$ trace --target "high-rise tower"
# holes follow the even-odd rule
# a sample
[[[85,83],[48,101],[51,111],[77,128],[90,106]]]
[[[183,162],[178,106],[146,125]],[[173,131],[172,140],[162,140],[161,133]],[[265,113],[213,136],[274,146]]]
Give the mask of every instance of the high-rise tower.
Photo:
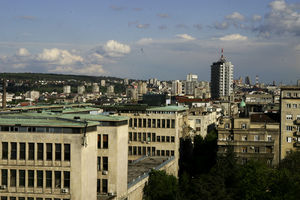
[[[223,48],[222,50],[221,59],[220,57],[219,61],[215,62],[211,65],[211,95],[213,99],[214,99],[226,96],[230,96],[233,90],[233,67],[234,67],[231,62],[226,61],[226,60],[223,54]]]

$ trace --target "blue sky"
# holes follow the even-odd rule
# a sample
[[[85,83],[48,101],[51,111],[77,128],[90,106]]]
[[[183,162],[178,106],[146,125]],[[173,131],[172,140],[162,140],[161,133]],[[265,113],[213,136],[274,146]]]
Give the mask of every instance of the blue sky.
[[[38,0],[14,1],[1,1],[0,12],[0,70],[4,72],[40,72],[65,73],[114,76],[141,79],[148,79],[154,77],[164,80],[184,79],[187,73],[197,73],[200,80],[210,80],[210,65],[220,57],[220,48],[224,48],[225,56],[235,65],[234,78],[259,75],[261,80],[267,82],[273,81],[290,83],[300,78],[300,3],[295,0],[212,0],[208,1],[192,0],[102,0],[86,1],[72,0],[59,1],[54,0],[42,1]]]

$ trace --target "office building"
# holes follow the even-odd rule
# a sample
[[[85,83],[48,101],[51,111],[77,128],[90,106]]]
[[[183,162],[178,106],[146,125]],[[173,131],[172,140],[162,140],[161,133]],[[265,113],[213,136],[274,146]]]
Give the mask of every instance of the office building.
[[[214,62],[211,66],[211,96],[214,100],[215,99],[222,97],[230,96],[230,95],[233,91],[233,68],[234,66],[230,63],[232,62],[227,61],[223,55],[223,51],[222,49],[222,54],[220,59],[218,60],[220,61]]]

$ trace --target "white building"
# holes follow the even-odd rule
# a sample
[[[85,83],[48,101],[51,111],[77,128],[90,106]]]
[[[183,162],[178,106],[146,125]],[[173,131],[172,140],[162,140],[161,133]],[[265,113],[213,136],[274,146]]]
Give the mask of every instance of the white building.
[[[70,94],[71,92],[71,86],[70,85],[67,85],[63,86],[63,93],[66,94]]]
[[[173,81],[172,82],[172,89],[171,91],[172,95],[178,95],[182,94],[182,84],[179,80],[175,80]]]
[[[85,90],[85,86],[81,85],[82,86],[78,86],[77,91],[77,93],[81,95],[84,94]]]
[[[99,87],[97,83],[93,83],[92,92],[95,93],[99,93]]]

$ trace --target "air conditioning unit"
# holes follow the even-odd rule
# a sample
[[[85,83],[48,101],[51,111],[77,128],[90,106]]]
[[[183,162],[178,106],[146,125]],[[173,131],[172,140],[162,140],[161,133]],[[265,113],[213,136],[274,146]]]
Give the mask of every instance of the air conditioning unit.
[[[7,186],[5,185],[1,185],[0,188],[0,189],[4,190],[2,189],[6,189]]]
[[[67,188],[62,188],[61,191],[61,193],[68,193],[69,191],[69,189]]]
[[[103,172],[102,170],[102,175],[107,175],[108,173],[108,171],[104,170]]]

